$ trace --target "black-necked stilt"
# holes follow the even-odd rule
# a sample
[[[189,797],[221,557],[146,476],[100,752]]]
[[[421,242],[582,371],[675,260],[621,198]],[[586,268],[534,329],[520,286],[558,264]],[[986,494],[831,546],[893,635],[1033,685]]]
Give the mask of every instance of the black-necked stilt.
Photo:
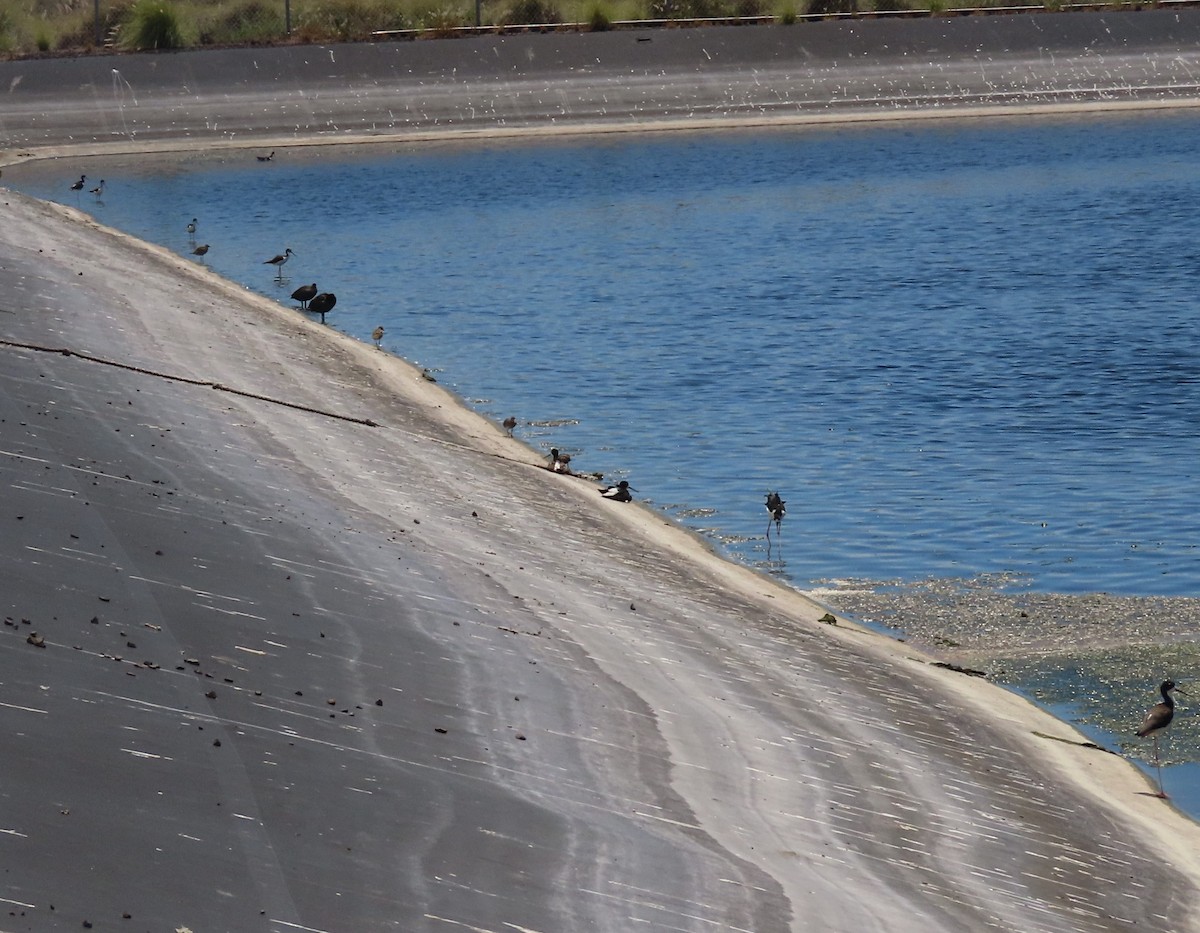
[[[306,286],[302,286],[294,291],[291,296],[293,300],[298,301],[303,309],[307,309],[309,302],[317,295],[318,291],[316,282]]]
[[[514,415],[505,418],[502,424],[507,434],[511,437],[513,436],[513,432],[518,422]]]
[[[336,303],[336,296],[332,293],[325,292],[316,295],[309,301],[308,310],[321,316],[321,323],[325,323],[325,315],[332,310]]]
[[[78,192],[83,190],[86,182],[86,175],[81,174],[80,179],[70,186],[70,190]]]
[[[380,348],[385,331],[383,326],[377,326],[372,333],[372,338],[375,344],[376,348]]]
[[[104,179],[101,179],[98,185],[89,191],[98,199],[102,196],[106,184]]]
[[[267,162],[272,161],[275,153],[273,150],[270,154],[265,156],[261,155],[256,156],[257,161],[262,162]]]
[[[626,480],[622,480],[616,485],[598,489],[600,494],[604,497],[615,501],[626,502],[633,501],[630,492],[632,488]]]
[[[192,251],[193,254],[202,258],[206,255],[210,248],[209,244],[204,244],[194,248]]]
[[[290,258],[294,253],[290,248],[286,248],[284,254],[279,254],[270,259],[266,260],[263,264],[269,264],[275,266],[279,275],[282,277],[282,267]]]
[[[187,224],[186,229],[190,240],[194,241],[198,220],[194,218]]]
[[[775,524],[777,531],[781,533],[781,526],[782,520],[786,512],[786,503],[779,495],[777,491],[767,493],[765,506],[769,513],[770,517],[767,528],[767,538],[770,539],[771,523]]]
[[[1148,711],[1140,729],[1136,733],[1138,737],[1153,736],[1156,771],[1158,776],[1159,792],[1158,796],[1165,799],[1167,796],[1163,790],[1158,742],[1158,733],[1166,729],[1173,720],[1175,704],[1171,695],[1172,691],[1182,692],[1171,679],[1161,683],[1160,690],[1163,700]]]

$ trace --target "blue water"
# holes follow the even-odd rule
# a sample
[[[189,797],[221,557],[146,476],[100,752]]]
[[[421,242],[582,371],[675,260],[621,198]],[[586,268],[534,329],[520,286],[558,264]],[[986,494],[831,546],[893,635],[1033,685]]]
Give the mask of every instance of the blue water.
[[[287,305],[291,290],[314,281],[339,297],[328,324],[364,339],[382,323],[386,348],[416,362],[496,421],[515,413],[530,445],[570,451],[577,469],[630,480],[640,496],[712,537],[726,553],[808,588],[827,579],[915,580],[1011,573],[1036,592],[1200,596],[1200,520],[1194,501],[1200,445],[1200,323],[1196,283],[1200,248],[1200,120],[1181,115],[639,137],[313,154],[286,149],[265,165],[244,153],[125,165],[111,161],[8,171],[4,180],[32,194],[84,207],[102,221],[190,256],[185,224],[196,216],[211,268]],[[781,538],[766,541],[765,493],[778,489],[789,504]],[[66,190],[80,170],[108,181],[103,202]],[[265,260],[287,247],[296,251],[279,282]]]
[[[1200,528],[1193,493],[1200,454],[1200,338],[1196,312],[1200,123],[1188,116],[650,137],[358,154],[336,163],[285,151],[265,165],[245,153],[108,177],[103,203],[66,191],[76,165],[24,187],[32,193],[85,207],[106,222],[188,254],[185,223],[196,215],[212,269],[286,303],[293,288],[314,281],[339,297],[330,324],[362,338],[383,323],[386,347],[428,368],[486,414],[539,423],[517,431],[536,446],[568,449],[577,468],[631,480],[640,495],[711,535],[733,556],[768,567],[803,588],[828,578],[915,579],[1013,571],[1040,591],[1188,595],[1200,593]],[[777,488],[789,503],[781,547],[767,551],[765,493]],[[296,250],[281,286],[263,261],[287,247]]]

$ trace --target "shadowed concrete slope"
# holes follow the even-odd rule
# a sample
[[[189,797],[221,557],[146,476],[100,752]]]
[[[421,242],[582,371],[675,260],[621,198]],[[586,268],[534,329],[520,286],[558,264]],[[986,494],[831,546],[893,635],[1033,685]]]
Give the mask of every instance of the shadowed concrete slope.
[[[590,484],[538,468],[538,458],[393,357],[314,324],[173,256],[101,229],[81,216],[6,193],[0,236],[0,551],[5,569],[0,642],[0,726],[5,756],[0,798],[0,930],[273,930],[694,931],[1014,931],[1197,930],[1197,828],[1151,796],[1148,782],[1117,757],[1083,747],[1072,730],[986,683],[934,668],[899,644],[843,625],[820,624],[823,609],[771,581],[721,561],[652,511],[602,500]]]

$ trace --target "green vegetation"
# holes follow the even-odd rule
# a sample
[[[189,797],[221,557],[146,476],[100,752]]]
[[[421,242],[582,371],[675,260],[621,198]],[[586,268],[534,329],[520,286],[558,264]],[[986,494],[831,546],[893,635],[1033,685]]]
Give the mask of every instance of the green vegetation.
[[[476,9],[482,26],[506,31],[528,25],[600,31],[610,29],[622,22],[648,19],[673,20],[770,16],[782,24],[803,23],[804,17],[906,11],[941,13],[949,9],[1006,5],[1009,0],[478,0],[431,0],[72,0],[3,0],[0,4],[0,55],[74,54],[106,49],[146,51],[178,48],[366,40],[379,31],[420,30],[424,37],[449,36],[476,23]],[[1038,9],[1063,8],[1062,0],[1027,0]],[[284,4],[290,4],[290,35]]]
[[[138,0],[131,10],[124,38],[125,46],[132,50],[164,50],[181,48],[185,44],[178,19],[174,10],[167,0]]]

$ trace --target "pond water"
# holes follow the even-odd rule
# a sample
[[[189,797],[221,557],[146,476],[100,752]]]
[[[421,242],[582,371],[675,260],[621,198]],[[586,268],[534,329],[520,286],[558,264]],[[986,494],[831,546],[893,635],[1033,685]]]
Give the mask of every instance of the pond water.
[[[31,194],[83,207],[107,223],[190,256],[195,243],[211,246],[203,261],[221,274],[289,305],[293,289],[313,282],[338,296],[327,323],[365,340],[382,324],[385,349],[411,359],[491,418],[518,417],[517,435],[537,448],[567,450],[576,469],[629,480],[642,498],[710,537],[724,553],[835,601],[838,587],[986,578],[1008,591],[1140,598],[1200,596],[1200,515],[1194,503],[1200,436],[1200,329],[1195,284],[1200,235],[1200,120],[1186,114],[695,134],[277,154],[269,163],[244,153],[32,166],[5,172],[5,181]],[[1108,695],[1103,678],[1052,677],[1039,670],[1015,680],[1053,709],[1073,708],[1066,689]],[[1150,704],[1158,679],[1188,680],[1189,671],[1127,665],[1129,685]],[[776,489],[787,502],[787,516],[769,538],[765,494]],[[102,198],[67,190],[80,171],[107,181]],[[1176,761],[1195,761],[1198,731],[1163,749]],[[264,262],[287,248],[295,253],[280,271]]]

